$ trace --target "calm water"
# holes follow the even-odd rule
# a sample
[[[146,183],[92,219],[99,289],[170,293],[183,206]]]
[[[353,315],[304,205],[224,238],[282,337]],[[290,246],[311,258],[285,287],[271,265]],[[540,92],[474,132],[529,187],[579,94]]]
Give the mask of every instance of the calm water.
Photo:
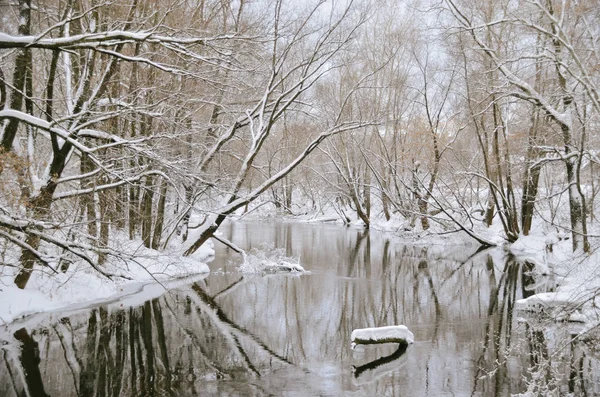
[[[236,270],[240,256],[218,245],[210,276],[183,285],[157,298],[130,307],[123,302],[61,314],[44,314],[10,326],[0,334],[0,396],[42,395],[61,396],[427,396],[502,396],[525,391],[533,370],[542,375],[551,389],[562,396],[571,390],[577,395],[598,393],[596,361],[579,348],[560,345],[555,334],[533,328],[517,320],[513,307],[515,300],[548,286],[547,280],[532,279],[524,266],[496,251],[477,252],[477,247],[461,246],[450,247],[405,245],[385,234],[331,225],[308,225],[285,223],[235,223],[224,228],[224,235],[244,249],[267,245],[284,249],[288,255],[299,256],[304,267],[312,273],[298,276],[285,274],[243,275]],[[350,334],[354,328],[404,324],[416,334],[414,346],[378,345],[350,350]]]

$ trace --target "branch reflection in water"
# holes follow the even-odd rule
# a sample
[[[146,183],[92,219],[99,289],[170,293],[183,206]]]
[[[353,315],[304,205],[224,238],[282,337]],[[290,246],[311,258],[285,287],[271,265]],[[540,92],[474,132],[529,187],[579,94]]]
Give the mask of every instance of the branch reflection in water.
[[[532,376],[545,376],[548,391],[598,394],[598,359],[582,342],[573,343],[532,324],[518,322],[514,310],[515,300],[547,287],[539,276],[527,272],[532,269],[499,251],[477,251],[477,247],[404,245],[384,234],[331,225],[304,225],[280,223],[235,223],[225,230],[228,239],[246,250],[267,243],[286,250],[286,255],[298,257],[311,274],[296,276],[273,274],[264,276],[240,274],[236,268],[239,256],[219,246],[210,277],[181,285],[163,295],[135,305],[130,299],[72,313],[38,315],[0,330],[0,395],[10,397],[24,394],[61,396],[244,395],[250,396],[281,395],[402,395],[409,389],[413,395],[434,396],[442,394],[491,396],[525,392]],[[406,324],[415,335],[415,342],[406,354],[379,348],[366,352],[363,360],[378,368],[358,366],[352,375],[352,366],[357,364],[347,343],[354,328]]]
[[[352,366],[352,372],[354,376],[354,383],[358,385],[373,382],[382,377],[394,371],[398,370],[406,364],[408,356],[407,352],[409,345],[408,343],[400,343],[397,348],[392,354],[382,357],[359,366]]]

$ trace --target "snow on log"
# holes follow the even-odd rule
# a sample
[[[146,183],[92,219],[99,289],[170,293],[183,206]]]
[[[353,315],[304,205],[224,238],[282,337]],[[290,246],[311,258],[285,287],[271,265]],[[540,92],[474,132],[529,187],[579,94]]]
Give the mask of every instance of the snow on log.
[[[394,343],[401,343],[410,344],[414,343],[414,335],[405,325],[397,325],[395,326],[387,326],[375,328],[354,329],[351,335],[351,347],[353,348],[359,344],[371,344]]]

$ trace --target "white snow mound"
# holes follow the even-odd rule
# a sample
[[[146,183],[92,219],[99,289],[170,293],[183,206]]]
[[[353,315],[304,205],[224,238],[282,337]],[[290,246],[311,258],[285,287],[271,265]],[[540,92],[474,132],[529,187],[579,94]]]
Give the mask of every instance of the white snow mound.
[[[393,326],[387,326],[374,328],[354,329],[351,335],[351,347],[353,348],[358,344],[385,343],[392,342],[396,343],[403,342],[410,344],[414,343],[414,334],[404,325],[397,325]]]
[[[285,256],[283,249],[273,249],[265,248],[260,250],[256,249],[253,249],[248,253],[244,255],[244,262],[240,265],[239,270],[243,273],[277,273],[281,272],[298,273],[306,273],[306,271],[300,264],[298,259]]]

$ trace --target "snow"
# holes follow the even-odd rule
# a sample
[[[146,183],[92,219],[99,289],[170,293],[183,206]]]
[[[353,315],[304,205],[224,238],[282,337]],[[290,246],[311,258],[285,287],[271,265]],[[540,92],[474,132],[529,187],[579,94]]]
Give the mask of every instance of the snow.
[[[525,299],[516,300],[516,309],[524,311],[537,311],[547,309],[556,308],[573,309],[578,305],[573,300],[573,296],[567,293],[549,292],[551,293],[539,293]]]
[[[284,255],[284,251],[281,249],[275,249],[264,245],[261,249],[253,249],[249,252],[243,255],[244,259],[242,263],[239,267],[239,271],[243,273],[258,274],[286,272],[296,274],[307,273],[305,269],[300,265],[299,259],[291,258]]]
[[[358,344],[367,341],[374,343],[388,341],[392,340],[397,341],[404,341],[409,344],[414,343],[414,334],[404,325],[397,325],[393,326],[388,326],[373,328],[354,329],[351,335],[351,345],[352,349]]]
[[[543,318],[570,324],[578,324],[576,334],[584,333],[600,324],[600,312],[596,303],[596,296],[600,290],[600,270],[597,265],[600,261],[600,252],[596,249],[589,254],[578,251],[572,252],[572,242],[566,232],[549,231],[538,228],[532,232],[530,236],[520,236],[518,240],[509,247],[510,251],[520,263],[528,262],[534,265],[533,273],[547,275],[555,278],[558,285],[549,292],[541,292],[515,302],[515,309],[524,314],[526,318],[534,319],[536,315],[541,314]]]
[[[132,256],[132,260],[124,262],[107,263],[103,269],[122,277],[105,278],[85,263],[73,263],[67,272],[55,274],[36,267],[24,291],[18,288],[13,283],[14,273],[9,269],[0,274],[0,325],[10,323],[16,320],[36,313],[69,310],[114,301],[129,295],[125,303],[133,299],[144,299],[162,294],[169,288],[177,285],[176,281],[185,277],[206,275],[210,270],[204,261],[214,254],[212,242],[208,242],[192,255],[184,258],[179,247],[170,247],[161,252],[145,248],[140,241],[128,241],[122,240],[119,249]]]
[[[550,270],[549,268],[548,257],[552,243],[551,239],[542,235],[536,235],[532,236],[520,236],[519,239],[510,246],[510,250],[517,260],[521,262],[529,262],[535,265],[537,272],[543,274],[549,274]]]

